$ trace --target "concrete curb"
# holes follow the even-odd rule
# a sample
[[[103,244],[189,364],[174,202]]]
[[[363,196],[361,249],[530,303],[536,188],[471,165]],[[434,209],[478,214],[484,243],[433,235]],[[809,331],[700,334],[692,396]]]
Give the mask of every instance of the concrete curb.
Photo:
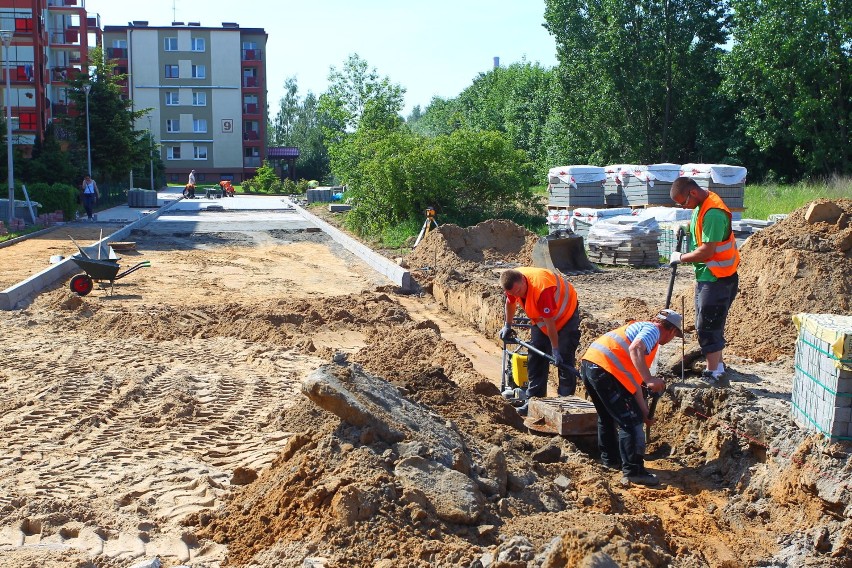
[[[74,272],[82,272],[70,257],[57,264],[47,268],[23,281],[0,292],[0,309],[8,311],[18,308],[19,304],[31,296],[40,292],[57,281]],[[89,254],[97,255],[98,249],[110,241],[123,239],[136,229],[142,228],[154,220],[175,204],[177,200],[167,202],[156,211],[146,215],[102,239],[94,244],[83,248]]]
[[[361,243],[353,239],[344,233],[296,204],[291,203],[299,214],[316,225],[348,250],[360,258],[372,268],[400,287],[404,291],[410,291],[412,285],[410,272],[404,269],[383,256],[376,253]]]

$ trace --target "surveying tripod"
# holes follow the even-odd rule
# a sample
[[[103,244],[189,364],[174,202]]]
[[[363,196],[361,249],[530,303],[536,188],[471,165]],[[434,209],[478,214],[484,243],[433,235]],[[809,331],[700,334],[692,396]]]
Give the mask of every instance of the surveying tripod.
[[[432,207],[427,207],[425,211],[426,218],[424,223],[416,240],[412,248],[416,248],[416,247],[426,235],[428,235],[432,225],[436,228],[440,227],[439,226],[435,219],[435,209]]]

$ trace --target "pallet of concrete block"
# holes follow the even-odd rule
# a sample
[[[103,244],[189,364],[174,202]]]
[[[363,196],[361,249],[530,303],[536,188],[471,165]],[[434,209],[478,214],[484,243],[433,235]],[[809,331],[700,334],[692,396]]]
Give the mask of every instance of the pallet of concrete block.
[[[609,219],[599,221],[590,228],[587,240],[589,260],[596,263],[614,265],[624,265],[637,267],[644,266],[659,266],[658,242],[660,234],[659,225],[653,216],[639,221],[635,216],[620,216]]]
[[[800,313],[793,317],[798,333],[795,349],[795,372],[793,380],[791,403],[792,419],[803,429],[818,432],[832,440],[852,441],[852,316],[845,315]]]
[[[568,223],[568,228],[578,235],[587,240],[589,231],[594,224],[600,220],[625,215],[629,216],[632,212],[630,208],[608,208],[604,209],[596,208],[575,208],[571,213]]]
[[[549,206],[582,207],[603,207],[605,203],[604,196],[604,184],[606,177],[604,168],[590,165],[576,165],[551,168],[548,173],[548,182]]]
[[[623,181],[622,170],[627,173],[637,166],[622,164],[613,164],[605,167],[606,179],[604,185],[604,196],[606,206],[617,208],[624,205],[623,190]]]
[[[132,208],[135,207],[157,207],[157,192],[153,190],[147,190],[135,188],[128,189],[128,206]]]
[[[744,208],[744,188],[746,180],[747,169],[743,167],[720,164],[705,164],[691,163],[682,165],[681,172],[682,176],[693,178],[698,185],[719,195],[725,203],[728,208],[739,209]]]
[[[633,207],[660,206],[674,206],[670,194],[671,185],[680,174],[680,164],[661,163],[661,164],[624,166],[620,173],[622,181],[623,193],[622,201],[624,205]]]

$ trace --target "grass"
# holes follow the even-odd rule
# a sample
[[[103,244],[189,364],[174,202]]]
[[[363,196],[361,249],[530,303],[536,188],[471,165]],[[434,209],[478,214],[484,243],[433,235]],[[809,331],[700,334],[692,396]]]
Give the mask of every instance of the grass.
[[[12,231],[5,235],[0,235],[0,243],[25,235],[43,230],[45,227],[38,225],[29,225],[24,230],[12,232]]]
[[[827,180],[815,182],[800,182],[796,184],[784,185],[770,183],[749,185],[745,186],[745,195],[744,204],[745,208],[744,217],[756,219],[766,219],[770,214],[789,213],[818,198],[852,198],[852,178],[835,176]]]

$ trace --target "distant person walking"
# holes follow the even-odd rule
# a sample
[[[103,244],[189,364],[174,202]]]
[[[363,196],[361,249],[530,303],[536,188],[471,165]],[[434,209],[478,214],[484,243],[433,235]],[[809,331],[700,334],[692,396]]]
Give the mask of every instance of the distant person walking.
[[[740,258],[732,228],[732,213],[716,193],[700,187],[693,178],[679,177],[673,182],[670,192],[671,199],[683,208],[694,208],[689,231],[696,248],[691,252],[683,253],[673,252],[669,262],[672,267],[681,262],[695,264],[696,283],[695,296],[696,318],[696,330],[700,347],[708,366],[701,377],[712,384],[718,384],[725,372],[723,350],[725,346],[724,331],[729,309],[737,294],[738,286],[738,267]]]
[[[188,184],[194,186],[196,185],[196,180],[195,171],[194,169],[190,171],[188,179]]]
[[[91,177],[90,175],[86,175],[81,185],[82,201],[85,210],[89,221],[92,221],[94,217],[93,212],[99,198],[99,192],[97,184]]]

